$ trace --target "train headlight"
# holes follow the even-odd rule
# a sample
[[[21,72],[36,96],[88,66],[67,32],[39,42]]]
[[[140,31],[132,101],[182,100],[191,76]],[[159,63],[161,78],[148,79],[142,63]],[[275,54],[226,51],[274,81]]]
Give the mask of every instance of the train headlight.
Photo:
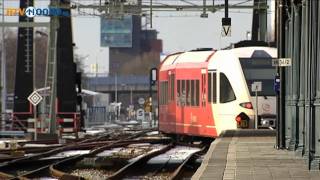
[[[239,123],[240,123],[242,119],[240,116],[238,116],[234,119]]]
[[[237,127],[240,128],[248,128],[249,126],[249,117],[244,113],[242,112],[238,115],[237,115],[235,119],[237,123]]]
[[[240,106],[244,108],[251,109],[253,109],[252,103],[250,102],[243,102],[245,103],[240,103]]]

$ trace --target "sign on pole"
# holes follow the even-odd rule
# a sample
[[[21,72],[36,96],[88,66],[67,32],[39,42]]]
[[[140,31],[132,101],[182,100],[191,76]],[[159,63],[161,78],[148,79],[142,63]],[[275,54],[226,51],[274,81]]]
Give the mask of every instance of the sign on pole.
[[[137,120],[144,121],[145,119],[145,111],[141,108],[137,110]]]
[[[227,37],[225,36],[230,37],[231,37],[231,18],[230,18],[226,16],[227,17],[222,18],[222,31],[221,33],[222,37]]]
[[[28,99],[31,104],[33,104],[34,108],[34,140],[37,140],[37,129],[38,125],[36,107],[41,101],[43,99],[41,95],[35,90],[36,91],[34,91],[29,95],[27,99]]]
[[[29,102],[35,106],[40,103],[43,98],[42,97],[37,91],[33,91],[28,97],[27,100],[28,98]]]
[[[258,92],[261,91],[262,91],[262,82],[260,81],[256,81],[252,83],[251,87],[251,91],[254,92],[255,92],[256,103],[255,108],[255,129],[258,129]]]
[[[277,59],[272,59],[272,66],[281,66],[279,67],[291,66],[292,64],[292,62],[291,58],[279,58]]]
[[[141,97],[141,98],[138,99],[139,106],[140,105],[144,105],[145,101],[145,99]]]
[[[252,83],[251,87],[251,91],[253,92],[258,91],[262,91],[262,82],[260,81],[256,81]]]
[[[222,27],[222,37],[231,37],[231,25],[225,25],[223,26]]]

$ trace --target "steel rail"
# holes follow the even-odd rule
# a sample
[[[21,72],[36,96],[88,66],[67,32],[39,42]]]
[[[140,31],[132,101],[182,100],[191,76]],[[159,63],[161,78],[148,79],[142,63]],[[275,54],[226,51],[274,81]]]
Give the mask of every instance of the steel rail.
[[[127,145],[132,144],[132,142],[136,143],[140,141],[128,141],[128,140],[136,138],[153,130],[145,130],[147,131],[142,131],[135,134],[131,136],[121,140],[116,141],[110,144],[105,145],[91,150],[89,154],[84,154],[76,156],[71,157],[58,162],[53,164],[54,165],[50,165],[49,169],[51,174],[55,177],[61,178],[65,177],[72,178],[77,176],[70,176],[69,174],[62,171],[58,169],[59,167],[60,166],[66,163],[70,164],[71,163],[88,156],[92,156],[101,152],[107,149],[113,148],[116,147],[121,147]],[[145,140],[141,140],[144,141],[145,143]]]
[[[181,163],[175,170],[174,172],[170,173],[169,178],[170,180],[174,180],[179,179],[180,174],[182,169],[184,168],[186,164],[190,162],[197,154],[205,152],[205,150],[208,148],[202,144],[196,145],[192,144],[188,144],[179,142],[176,142],[174,146],[181,145],[187,146],[190,147],[197,147],[197,148],[201,147],[202,148],[198,151],[192,153],[185,159]],[[138,166],[135,164],[139,164],[141,168],[141,162],[137,161],[139,162],[133,162],[133,163],[126,166],[117,172],[107,178],[114,180],[123,178],[127,174],[129,174],[130,170],[135,169],[133,168]],[[168,160],[167,162],[164,162],[162,167],[159,168],[153,172],[153,176],[154,175],[160,174],[157,172],[162,172],[161,170],[166,168],[168,164]],[[161,153],[157,153],[154,157],[157,155],[161,154]],[[165,151],[161,151],[162,153],[165,152]],[[144,162],[148,162],[146,161],[141,161]],[[173,147],[172,145],[171,149]],[[165,150],[167,151],[168,150],[170,149]],[[149,157],[148,160],[150,159]]]
[[[105,142],[106,141],[102,142],[102,139],[110,136],[112,134],[110,133],[96,137],[92,138],[87,138],[83,140],[79,141],[74,141],[76,142],[71,141],[68,147],[65,148],[68,149],[73,149],[73,148],[74,147],[70,145],[75,145],[75,147],[74,149],[77,149],[76,147],[79,146],[80,148],[83,144],[84,145],[91,143],[107,143]],[[15,149],[18,151],[23,151],[26,153],[39,153],[55,149],[60,148],[67,145],[60,144],[55,145],[57,146],[39,147],[22,147]],[[29,143],[36,144],[40,144],[48,142],[51,143],[57,142],[56,140],[54,141],[41,141],[39,142],[35,141],[21,142],[21,143],[23,146]],[[0,154],[11,154],[13,150],[9,149],[3,149],[5,150],[0,150]],[[14,158],[12,159],[16,159],[18,158]],[[93,142],[88,142],[91,141]],[[0,160],[1,162],[1,157]],[[20,144],[19,142],[18,144]]]
[[[153,157],[157,156],[166,152],[175,146],[172,143],[164,147],[159,150],[148,153],[131,163],[125,166],[110,176],[109,175],[108,179],[115,180],[123,178],[127,173],[128,172],[133,168],[138,166],[139,164],[147,162],[147,161]]]
[[[50,165],[45,166],[33,171],[29,172],[18,177],[20,179],[27,180],[32,178],[36,176],[41,171],[48,170],[52,176],[61,179],[84,179],[84,178],[64,172],[62,170],[65,165],[69,164],[69,165],[85,157],[89,157],[100,152],[107,149],[111,148],[122,147],[130,144],[141,143],[158,143],[162,141],[155,139],[129,140],[129,138],[134,138],[140,135],[136,134],[130,137],[129,137],[124,140],[120,140],[116,142],[112,142],[102,147],[97,148],[92,150],[89,154],[85,154],[63,159]],[[125,166],[118,170],[106,179],[120,179],[122,178],[135,167],[137,167],[143,163],[145,163],[151,158],[163,153],[167,151],[173,147],[172,143],[159,150],[147,153],[143,156],[131,163]],[[179,179],[180,174],[182,169],[184,168],[187,163],[191,162],[192,159],[194,159],[195,155],[204,152],[206,148],[202,146],[202,149],[191,154],[179,165],[174,172],[170,174],[169,179]],[[202,145],[193,145],[187,144],[193,147],[198,147]],[[170,142],[169,139],[162,139],[166,142]],[[178,143],[178,145],[187,145],[182,143]]]
[[[50,156],[63,151],[73,149],[83,145],[84,143],[84,145],[90,141],[98,140],[98,141],[106,137],[108,137],[113,133],[109,133],[100,136],[83,140],[79,142],[73,143],[69,145],[65,145],[65,146],[50,150],[51,151],[46,152],[36,155],[33,156],[20,158],[16,159],[6,162],[0,164],[0,169],[4,169],[13,166],[18,166],[20,162],[21,163],[25,163],[29,161],[34,161],[38,159]],[[5,177],[14,177],[11,179],[15,179],[18,177],[15,175],[9,174],[2,172],[0,172]],[[91,144],[92,147],[96,147],[100,145],[101,144],[95,144],[97,145]],[[137,134],[141,134],[141,132],[139,132],[132,136],[132,137],[136,137]],[[47,165],[40,167],[38,170],[46,167]],[[144,132],[146,133],[150,131],[150,130],[146,131]],[[21,176],[28,174],[30,173],[26,173]],[[51,162],[49,165],[50,165],[53,163]],[[34,171],[30,171],[28,172],[32,172]],[[0,173],[0,177],[2,177],[1,175]],[[90,142],[88,143],[93,143],[91,142]],[[115,143],[113,142],[112,142],[110,143]]]
[[[192,160],[195,155],[205,151],[206,149],[206,147],[204,147],[199,151],[197,151],[190,154],[181,164],[172,174],[171,172],[170,179],[171,180],[176,180],[180,179],[179,174],[180,176],[181,171],[185,166],[185,165]]]
[[[0,179],[10,179],[15,177],[13,176],[12,175],[0,172]]]
[[[44,171],[48,169],[49,169],[50,173],[55,177],[64,178],[68,178],[73,177],[75,176],[71,176],[64,172],[60,170],[58,170],[56,166],[63,163],[67,163],[69,164],[79,160],[80,159],[84,157],[89,156],[89,154],[83,154],[85,155],[80,155],[67,158],[64,158],[64,159],[54,163],[47,165],[44,166],[35,170],[31,171],[28,172],[19,176],[18,176],[20,180],[21,178],[25,180],[30,179],[26,176],[31,176],[39,174],[40,171]],[[126,141],[113,144],[108,147],[110,148],[114,148],[126,146],[131,144],[142,143],[160,143],[161,141],[157,140],[135,140],[131,141]],[[163,144],[163,142],[168,142],[166,139],[166,141],[162,141]]]
[[[20,158],[5,162],[1,163],[0,164],[0,169],[7,166],[12,165],[13,165],[20,162],[34,160],[38,159],[58,153],[70,148],[76,147],[90,140],[93,141],[97,139],[97,138],[101,138],[100,135],[99,137],[89,138],[91,139],[86,139],[82,141],[69,144],[66,144],[60,147],[52,149],[48,151],[38,154],[32,156],[24,157]],[[108,136],[112,133],[105,135],[101,135],[104,137]],[[20,150],[19,148],[18,150]]]

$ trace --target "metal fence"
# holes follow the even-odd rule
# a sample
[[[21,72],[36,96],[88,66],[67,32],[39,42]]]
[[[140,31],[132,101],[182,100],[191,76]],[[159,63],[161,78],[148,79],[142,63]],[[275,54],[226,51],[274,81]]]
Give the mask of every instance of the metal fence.
[[[108,113],[107,112],[106,107],[102,106],[93,106],[95,107],[90,107],[87,109],[85,121],[85,126],[88,127],[95,125],[101,125],[106,123],[107,121],[107,117]]]

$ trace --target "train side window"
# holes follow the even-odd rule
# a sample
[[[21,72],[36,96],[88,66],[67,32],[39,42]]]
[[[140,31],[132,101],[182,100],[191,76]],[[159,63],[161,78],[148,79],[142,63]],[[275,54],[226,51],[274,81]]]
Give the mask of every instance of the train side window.
[[[168,104],[168,102],[169,96],[168,98],[169,92],[168,81],[166,81],[165,84],[165,104]]]
[[[196,101],[196,106],[199,106],[200,92],[200,85],[199,80],[196,80],[196,89],[195,87],[196,93],[195,91],[196,96],[196,100],[195,103]]]
[[[190,83],[191,85],[190,80],[186,80],[186,105],[189,106],[190,106],[191,102],[191,95],[190,91],[191,91],[190,85]]]
[[[220,103],[225,103],[230,102],[236,99],[235,94],[230,83],[228,79],[225,75],[226,74],[220,73]]]
[[[216,72],[209,72],[208,75],[208,102],[216,103],[217,99],[216,83]]]
[[[169,98],[171,101],[171,80],[172,82],[171,78],[172,78],[171,74],[169,74],[169,79],[168,77],[169,85],[169,90],[168,88],[169,94]]]
[[[181,106],[185,106],[186,104],[186,80],[182,80],[181,96],[181,100],[180,103],[181,101]]]
[[[177,80],[177,99],[176,97],[177,101],[177,105],[181,104],[179,102],[181,95],[181,87],[180,89],[181,85],[181,81],[179,80]]]
[[[166,104],[168,104],[170,96],[169,91],[169,83],[167,80],[166,85],[167,93],[166,100]]]
[[[162,101],[163,97],[163,91],[162,86],[163,88],[163,84],[161,81],[159,87],[160,85],[159,90],[160,91],[159,94],[160,98],[159,96],[159,102],[161,106],[163,103],[163,99]]]
[[[169,82],[168,81],[166,82],[167,88],[167,99],[166,103],[168,104],[170,98],[169,89]]]
[[[202,93],[201,91],[202,95],[201,98],[202,106],[206,106],[206,97],[207,99],[206,90],[206,75],[204,74],[202,74]]]
[[[190,91],[191,95],[191,106],[195,106],[195,96],[196,98],[195,89],[195,80],[191,80],[191,93]]]
[[[160,99],[159,101],[160,105],[164,105],[168,103],[168,89],[169,91],[168,86],[168,81],[162,81],[164,82],[160,82]]]
[[[217,80],[216,76],[216,72],[213,72],[212,75],[213,75],[212,78],[212,103],[216,103],[217,101],[217,84],[216,80]]]
[[[209,72],[208,75],[208,102],[215,103],[216,103],[217,98],[216,85],[216,72]]]
[[[174,98],[174,88],[175,76],[173,73],[171,76],[171,99],[173,102]]]
[[[208,72],[208,102],[212,102],[212,73],[210,72]]]

